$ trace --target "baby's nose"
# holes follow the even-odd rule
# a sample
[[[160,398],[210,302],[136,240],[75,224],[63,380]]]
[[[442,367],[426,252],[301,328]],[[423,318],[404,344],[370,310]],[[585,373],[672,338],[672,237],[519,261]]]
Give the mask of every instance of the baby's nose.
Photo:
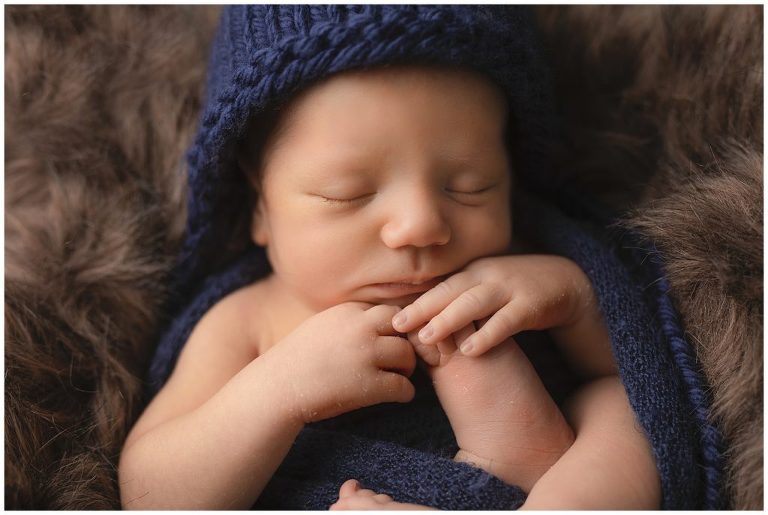
[[[441,212],[438,200],[429,195],[422,194],[400,199],[392,205],[391,212],[381,230],[381,239],[389,248],[398,248],[406,246],[423,247],[448,244],[451,237],[451,227]]]

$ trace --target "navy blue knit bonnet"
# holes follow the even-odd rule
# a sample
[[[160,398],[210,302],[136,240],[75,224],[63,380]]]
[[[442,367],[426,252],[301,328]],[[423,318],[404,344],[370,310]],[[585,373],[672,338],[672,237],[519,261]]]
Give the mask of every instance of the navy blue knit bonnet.
[[[189,154],[189,196],[187,229],[177,273],[178,285],[182,291],[193,288],[208,274],[230,235],[213,225],[214,214],[232,207],[234,193],[247,187],[236,163],[236,146],[248,127],[249,120],[316,81],[341,71],[379,66],[413,63],[467,67],[483,73],[495,80],[506,92],[511,112],[510,141],[514,142],[515,167],[528,181],[543,183],[542,174],[547,167],[548,155],[547,146],[552,140],[552,100],[546,68],[536,47],[531,13],[521,6],[420,6],[386,5],[345,6],[341,5],[237,5],[224,8],[209,67],[206,106],[197,136]]]

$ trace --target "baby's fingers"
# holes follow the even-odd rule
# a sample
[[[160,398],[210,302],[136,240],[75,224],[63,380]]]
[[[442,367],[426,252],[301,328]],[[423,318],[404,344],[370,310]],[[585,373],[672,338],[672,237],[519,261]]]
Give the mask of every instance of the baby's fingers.
[[[399,373],[380,370],[376,379],[380,395],[379,402],[399,402],[404,403],[409,402],[415,397],[415,388],[411,382],[405,377]]]
[[[469,356],[477,356],[481,355],[520,331],[518,318],[513,311],[507,308],[498,311],[492,316],[476,331],[459,344],[459,348],[462,354]]]
[[[419,333],[420,340],[424,343],[431,343],[438,342],[475,321],[490,315],[503,306],[507,300],[502,295],[501,291],[487,285],[479,285],[464,292],[440,312],[434,316],[431,320]]]
[[[386,305],[376,305],[366,309],[365,315],[371,320],[374,321],[377,334],[381,335],[394,336],[398,334],[398,331],[392,327],[392,319],[400,310],[400,308],[396,306]]]
[[[387,336],[382,336],[377,339],[375,343],[376,355],[376,366],[384,370],[394,371],[409,377],[414,371],[416,364],[416,358],[413,347],[409,341],[401,337]]]
[[[464,292],[480,283],[469,274],[463,273],[458,273],[451,276],[423,294],[418,299],[398,313],[392,320],[392,324],[395,329],[403,333],[407,333],[426,323],[441,311]]]
[[[441,354],[439,347],[433,344],[423,344],[418,338],[416,332],[408,333],[408,338],[417,356],[430,367],[439,366]]]

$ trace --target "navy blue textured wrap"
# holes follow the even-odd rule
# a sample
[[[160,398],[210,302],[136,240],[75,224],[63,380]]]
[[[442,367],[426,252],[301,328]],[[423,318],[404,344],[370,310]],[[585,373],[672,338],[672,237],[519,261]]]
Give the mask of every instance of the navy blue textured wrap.
[[[549,76],[537,49],[531,16],[525,8],[501,6],[236,6],[225,8],[213,50],[205,110],[189,158],[189,210],[187,231],[175,277],[178,305],[170,307],[176,313],[158,346],[149,371],[151,389],[157,391],[170,374],[180,350],[201,317],[224,296],[270,272],[264,250],[253,246],[214,269],[216,254],[230,235],[217,233],[212,221],[215,213],[232,201],[232,188],[247,186],[234,165],[235,142],[242,137],[250,116],[286,98],[315,81],[344,70],[401,63],[429,63],[470,67],[485,73],[501,85],[508,96],[513,122],[510,138],[516,169],[522,183],[547,198],[516,194],[515,230],[545,251],[573,259],[591,279],[606,321],[620,375],[641,429],[648,435],[662,482],[662,507],[669,509],[723,508],[718,430],[708,422],[709,404],[704,384],[669,297],[661,262],[652,248],[646,248],[630,234],[607,231],[608,220],[580,195],[556,196],[547,149],[554,136]],[[417,399],[406,405],[379,405],[305,427],[255,507],[279,509],[328,509],[345,479],[356,478],[367,487],[393,496],[397,500],[447,509],[515,509],[524,501],[525,493],[482,471],[451,460],[457,444],[427,378],[416,374]]]

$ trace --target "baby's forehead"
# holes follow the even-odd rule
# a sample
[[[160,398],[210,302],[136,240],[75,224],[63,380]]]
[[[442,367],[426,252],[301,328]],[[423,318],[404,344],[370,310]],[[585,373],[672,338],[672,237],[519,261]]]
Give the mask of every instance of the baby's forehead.
[[[366,103],[380,109],[381,118],[387,118],[386,108],[420,99],[427,101],[433,96],[455,97],[461,101],[441,106],[445,111],[468,109],[478,105],[487,106],[484,114],[506,118],[509,108],[506,95],[502,88],[482,73],[465,68],[441,66],[413,65],[390,66],[338,73],[303,89],[282,106],[280,125],[287,125],[311,111],[323,108],[328,112],[333,111],[343,112]],[[349,113],[358,116],[362,113]]]
[[[501,146],[506,147],[507,103],[501,88],[480,73],[464,69],[428,66],[398,66],[340,73],[306,88],[282,105],[279,111],[271,110],[271,127],[265,132],[264,124],[256,126],[261,134],[256,142],[251,136],[251,149],[261,154],[265,172],[277,155],[282,168],[292,168],[285,163],[311,164],[313,173],[323,174],[326,169],[330,175],[334,168],[364,171],[400,155],[408,149],[424,154],[437,161],[444,161],[445,167],[454,168],[465,163],[469,165],[484,161]]]

